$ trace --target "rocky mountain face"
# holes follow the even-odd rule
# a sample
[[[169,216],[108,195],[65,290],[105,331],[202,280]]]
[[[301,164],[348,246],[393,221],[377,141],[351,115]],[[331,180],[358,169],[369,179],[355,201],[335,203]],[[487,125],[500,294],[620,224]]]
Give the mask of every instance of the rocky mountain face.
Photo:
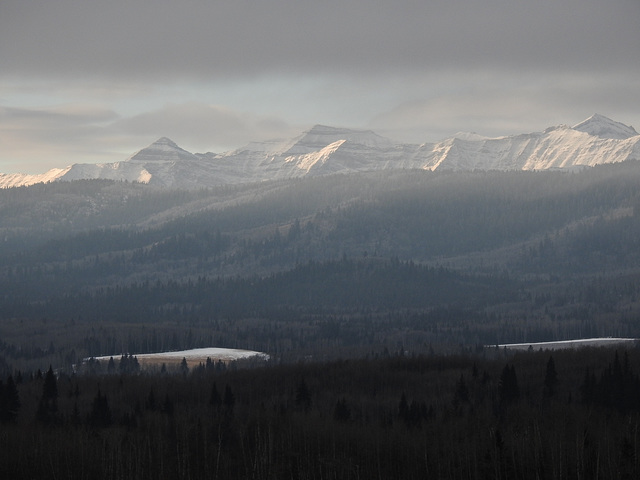
[[[0,174],[0,187],[10,187],[52,181],[66,181],[80,179],[111,179],[146,183],[160,186],[186,188],[198,188],[216,185],[248,183],[268,180],[367,171],[398,169],[450,170],[454,171],[477,170],[539,170],[579,168],[640,158],[640,136],[633,128],[596,114],[573,127],[563,125],[549,128],[542,132],[492,138],[466,133],[461,133],[437,143],[413,144],[400,144],[369,131],[351,130],[318,125],[296,138],[287,141],[252,143],[241,149],[221,154],[193,154],[181,148],[165,136],[124,161],[110,164],[77,164],[64,168],[54,169],[41,175]]]

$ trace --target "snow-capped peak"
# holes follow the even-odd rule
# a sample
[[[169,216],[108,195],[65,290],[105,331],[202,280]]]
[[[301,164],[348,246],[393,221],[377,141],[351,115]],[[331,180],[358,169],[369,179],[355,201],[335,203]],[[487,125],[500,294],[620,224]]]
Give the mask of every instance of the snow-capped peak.
[[[170,139],[166,137],[161,137],[152,144],[152,146],[165,146],[171,148],[179,148],[177,144]]]
[[[602,138],[623,140],[638,135],[638,134],[633,127],[614,121],[602,115],[596,113],[587,119],[574,126],[573,129],[579,131]]]

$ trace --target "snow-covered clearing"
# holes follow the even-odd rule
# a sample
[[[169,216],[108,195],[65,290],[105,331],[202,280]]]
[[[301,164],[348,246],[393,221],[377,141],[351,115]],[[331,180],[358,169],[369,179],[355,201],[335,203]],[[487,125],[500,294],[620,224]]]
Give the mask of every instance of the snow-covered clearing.
[[[180,364],[183,358],[186,359],[187,365],[191,367],[197,366],[201,363],[205,364],[208,358],[213,362],[221,361],[225,363],[232,361],[243,359],[253,358],[265,360],[269,360],[269,355],[261,352],[246,350],[211,347],[209,348],[200,348],[187,350],[146,354],[133,354],[137,359],[141,367],[159,366],[164,363],[168,366],[176,366]],[[95,359],[101,362],[108,362],[112,356],[95,357]],[[113,355],[114,361],[118,361],[120,356]]]
[[[631,338],[618,338],[606,337],[602,338],[576,339],[572,340],[548,342],[526,343],[491,345],[486,346],[487,348],[494,347],[504,348],[516,350],[548,350],[571,349],[575,349],[583,347],[599,347],[616,345],[621,344],[629,346],[633,346],[639,339]]]

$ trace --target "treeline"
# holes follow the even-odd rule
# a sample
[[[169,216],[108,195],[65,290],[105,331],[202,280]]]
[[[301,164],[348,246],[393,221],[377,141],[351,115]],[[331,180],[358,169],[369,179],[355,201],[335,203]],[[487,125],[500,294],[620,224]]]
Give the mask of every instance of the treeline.
[[[56,376],[51,368],[43,373],[7,377],[0,390],[0,472],[4,478],[173,478],[379,478],[524,479],[553,478],[637,478],[640,472],[636,446],[639,440],[640,402],[637,391],[640,356],[638,350],[618,351],[589,348],[576,351],[512,353],[491,350],[475,356],[409,356],[401,354],[368,359],[220,370],[192,364],[176,373],[157,375],[129,374]],[[610,403],[600,394],[615,384],[620,386],[619,403]]]

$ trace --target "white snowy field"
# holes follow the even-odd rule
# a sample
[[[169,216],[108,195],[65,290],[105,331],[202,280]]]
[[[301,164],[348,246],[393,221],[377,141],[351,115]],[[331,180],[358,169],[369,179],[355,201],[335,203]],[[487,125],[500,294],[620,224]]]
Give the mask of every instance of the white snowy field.
[[[572,340],[548,342],[526,343],[505,344],[493,345],[487,345],[486,348],[495,347],[517,350],[529,350],[530,348],[534,350],[548,350],[571,349],[575,349],[583,347],[599,347],[616,345],[620,344],[629,346],[633,346],[639,339],[631,338],[619,338],[606,337],[602,338],[576,339]]]
[[[208,357],[214,363],[220,361],[227,363],[231,361],[256,357],[258,359],[268,360],[270,356],[262,352],[246,350],[209,347],[178,351],[134,355],[137,359],[141,367],[146,367],[159,366],[165,364],[172,367],[180,364],[183,358],[186,359],[187,364],[190,368],[196,366],[200,363],[206,363]],[[95,359],[101,362],[108,362],[112,356],[95,357]],[[114,361],[118,361],[120,356],[113,355]]]

